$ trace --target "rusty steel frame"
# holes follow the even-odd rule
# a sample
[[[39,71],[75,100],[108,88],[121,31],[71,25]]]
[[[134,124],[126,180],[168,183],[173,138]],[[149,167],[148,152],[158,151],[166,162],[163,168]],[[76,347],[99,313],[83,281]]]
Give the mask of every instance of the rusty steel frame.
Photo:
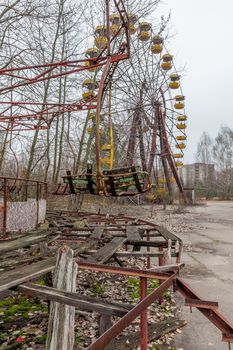
[[[148,348],[148,326],[147,313],[147,309],[146,309],[141,313],[140,318],[140,342],[141,350],[147,350]],[[147,296],[147,278],[143,277],[141,277],[140,280],[140,296],[142,302]]]
[[[77,104],[59,105],[58,111],[51,111],[54,105],[49,107],[45,104],[48,108],[41,111],[20,115],[3,116],[0,120],[0,131],[10,131],[11,133],[20,131],[39,130],[49,129],[54,118],[66,112],[77,111],[85,109],[96,109],[95,124],[95,147],[96,169],[96,182],[97,194],[104,194],[104,185],[101,170],[99,137],[100,127],[100,115],[105,91],[108,87],[117,66],[119,62],[128,58],[130,54],[130,46],[128,26],[128,15],[123,0],[113,0],[121,18],[122,22],[118,32],[111,37],[110,28],[110,0],[105,0],[105,6],[106,10],[105,17],[107,32],[107,45],[99,54],[97,58],[89,58],[73,61],[58,62],[46,64],[14,68],[8,68],[0,70],[0,76],[10,76],[17,79],[24,80],[6,87],[0,88],[0,93],[8,92],[23,86],[34,84],[61,77],[87,70],[99,67],[103,67],[103,71],[99,83],[97,96],[86,101],[82,99],[82,102]],[[111,44],[123,27],[124,28],[126,41],[119,44],[118,53],[111,53]],[[26,71],[32,72],[39,69],[45,70],[32,77],[22,77],[15,72]],[[17,105],[17,101],[13,101],[5,111],[9,110],[12,106],[22,106],[27,109],[28,104],[24,105],[22,101]],[[54,74],[54,70],[61,67],[66,67],[71,68],[67,71]],[[96,105],[89,105],[90,102],[96,102]],[[30,106],[34,105],[31,101]],[[88,65],[85,64],[93,62]]]
[[[9,104],[15,106],[22,106],[27,110],[26,106],[44,106],[48,108],[37,111],[33,111],[33,113],[18,115],[12,115],[11,117],[2,115],[0,119],[0,124],[5,123],[6,127],[3,125],[0,126],[0,131],[18,131],[35,130],[39,129],[43,130],[45,129],[49,129],[54,119],[67,112],[75,112],[96,109],[95,98],[87,100],[82,99],[76,103],[68,104],[43,103],[25,102],[4,102],[2,103]],[[52,110],[53,108],[57,108],[57,110]]]
[[[145,246],[148,251],[146,264],[148,269],[151,267],[150,247],[155,247],[159,249],[159,252],[156,254],[158,258],[158,265],[160,266],[164,265],[162,257],[163,253],[163,249],[168,247],[168,240],[170,239],[172,243],[171,245],[172,253],[171,251],[172,257],[176,258],[176,263],[179,264],[181,260],[182,248],[182,242],[180,238],[173,234],[168,231],[165,232],[161,231],[161,227],[157,225],[146,220],[140,219],[135,220],[135,218],[129,216],[119,215],[109,215],[107,218],[105,214],[98,214],[90,212],[64,211],[59,212],[61,217],[65,213],[69,215],[74,215],[87,220],[89,226],[88,230],[93,232],[94,228],[104,224],[107,230],[124,232],[121,237],[126,237],[126,227],[130,225],[135,225],[140,229],[144,229],[144,234],[141,241],[132,241],[128,240],[128,244],[126,241],[126,251],[128,245]],[[65,237],[60,237],[58,241],[67,242],[84,241],[87,235],[76,235],[71,238],[66,235],[72,230],[68,227],[62,227],[58,228],[65,234]],[[158,240],[154,241],[150,239],[153,237],[157,237],[158,236],[162,237],[165,240]],[[178,242],[179,249],[176,250],[177,244]],[[156,231],[154,234],[149,232],[151,231]],[[74,229],[79,232],[81,229]],[[82,230],[85,231],[85,227]],[[145,225],[147,227],[142,227]],[[142,240],[145,238],[147,240]]]
[[[176,270],[173,266],[173,272],[176,276],[173,281],[174,291],[179,291],[186,299],[186,305],[193,307],[195,307],[215,325],[223,334],[222,340],[225,342],[233,342],[233,325],[222,316],[215,308],[219,305],[215,302],[202,300],[188,285],[185,281],[178,276],[179,268],[178,265]],[[160,287],[170,277],[170,273],[165,273],[153,272],[153,270],[137,270],[130,268],[114,266],[108,266],[100,264],[94,264],[77,261],[80,270],[86,270],[116,274],[127,276],[132,276],[140,278],[140,290],[141,300],[145,299],[147,292],[147,280],[154,277],[160,281]],[[119,215],[118,216],[110,215],[107,219],[105,214],[101,214],[82,212],[78,212],[79,217],[86,217],[89,224],[101,225],[99,224],[113,225],[113,229],[122,230],[124,225],[130,224],[136,219],[131,217]],[[147,323],[147,313],[145,308],[141,313],[141,321],[140,325],[141,333],[140,342],[141,346],[141,350],[148,350]],[[139,219],[136,223],[141,224],[145,224],[151,227],[144,231],[156,229],[157,225],[147,221]],[[99,344],[103,344],[98,340],[98,343],[93,344],[87,349],[94,350],[102,349]],[[107,333],[110,337],[102,338],[104,342],[112,338],[116,331],[115,327],[112,333]],[[163,303],[163,293],[161,292],[158,296],[159,303]],[[162,256],[159,256],[159,267],[164,264]],[[162,241],[158,249],[162,252],[164,247]],[[177,256],[176,263],[180,263],[180,256]],[[150,256],[147,259],[147,266],[150,265]],[[65,212],[70,214],[76,212]],[[146,237],[148,241],[148,231]],[[178,241],[181,245],[181,240]],[[98,347],[94,347],[95,344]]]
[[[158,111],[158,128],[160,137],[161,149],[161,156],[163,164],[164,169],[165,171],[166,182],[171,191],[170,181],[169,178],[169,174],[167,173],[167,161],[174,177],[180,193],[183,199],[184,203],[186,203],[187,202],[183,185],[179,177],[171,152],[168,140],[165,124],[166,112],[162,112],[161,106]]]
[[[9,68],[0,70],[0,75],[5,75],[25,80],[25,82],[20,83],[8,86],[0,89],[0,93],[1,93],[13,90],[16,88],[28,85],[30,85],[45,81],[76,73],[83,71],[89,70],[93,68],[97,68],[106,65],[106,61],[108,60],[108,55],[103,57],[99,57],[97,62],[95,58],[89,58],[73,61],[62,61],[48,64],[38,65],[26,66],[15,68]],[[36,69],[40,69],[43,68],[50,68],[32,78],[19,77],[19,75],[9,74],[10,72],[19,71],[31,71]],[[112,54],[111,57],[111,62],[115,62],[119,60],[127,59],[127,54]],[[53,70],[59,67],[72,67],[73,69],[62,73],[58,73],[53,75],[50,74],[52,70]],[[93,65],[89,66],[84,65],[88,62],[93,62]],[[79,63],[83,63],[83,65],[79,65]],[[45,75],[48,74],[48,76]]]
[[[178,273],[174,273],[168,277],[163,283],[150,294],[142,299],[137,305],[118,321],[102,335],[93,343],[89,346],[88,346],[87,350],[102,350],[117,336],[128,326],[139,316],[141,315],[141,328],[143,331],[141,337],[141,350],[148,350],[148,339],[147,328],[146,324],[147,320],[144,316],[146,311],[148,307],[162,295],[172,284]],[[146,292],[145,287],[143,287],[143,293],[141,287],[141,294],[143,297]]]
[[[185,281],[179,277],[176,280],[176,284],[175,286],[184,297],[191,299],[192,301],[191,307],[195,307],[208,319],[222,332],[222,340],[229,343],[233,341],[233,325],[229,323],[229,322],[226,318],[222,316],[220,312],[216,310],[217,304],[213,302],[209,301],[203,301],[193,289],[191,289]],[[188,305],[188,299],[187,300]]]
[[[140,280],[140,293],[141,299],[126,315],[121,318],[94,342],[85,349],[88,350],[102,350],[139,316],[141,320],[140,325],[141,332],[140,337],[140,350],[148,350],[148,343],[147,310],[150,305],[155,301],[161,299],[165,291],[169,288],[173,286],[174,291],[178,291],[188,300],[192,300],[192,307],[195,307],[215,325],[223,334],[222,340],[229,343],[233,342],[233,325],[227,320],[214,308],[217,307],[217,303],[209,301],[203,301],[179,276],[179,267],[171,269],[169,273],[152,272],[154,270],[139,270],[132,268],[117,267],[109,265],[95,264],[76,261],[80,270],[85,270],[130,276],[138,277]],[[154,278],[162,280],[162,284],[151,293],[152,294],[147,295],[147,281]]]
[[[169,166],[178,188],[184,202],[185,204],[186,202],[185,190],[179,177],[175,163],[171,153],[171,149],[168,140],[167,130],[165,125],[166,111],[166,103],[164,94],[161,88],[159,90],[162,97],[163,103],[157,102],[153,102],[154,118],[154,122],[151,122],[145,115],[142,108],[143,86],[140,90],[140,99],[133,112],[128,141],[127,145],[126,158],[131,165],[132,165],[136,150],[136,134],[138,134],[139,140],[140,159],[143,170],[147,171],[150,177],[152,174],[153,163],[156,154],[160,155],[165,178],[168,191],[172,198],[173,192],[169,171]],[[152,135],[149,155],[148,164],[146,163],[142,129],[141,126],[141,114],[145,118],[152,131]],[[157,153],[157,147],[156,142],[157,136],[159,139],[161,154]]]
[[[36,187],[36,197],[35,195],[36,202],[36,209],[37,207],[36,214],[36,223],[35,227],[37,227],[39,223],[39,202],[41,191],[41,186],[44,186],[45,192],[45,200],[47,200],[48,192],[47,184],[46,182],[29,179],[10,177],[0,176],[0,181],[4,182],[3,183],[1,190],[2,191],[3,189],[3,206],[1,211],[3,212],[3,225],[0,231],[0,233],[2,232],[4,236],[4,238],[7,238],[7,215],[8,209],[7,211],[8,206],[7,205],[9,198],[10,192],[9,181],[13,181],[14,183],[21,182],[21,187],[24,183],[25,184],[26,192],[26,199],[27,201],[28,193],[27,188],[29,183]]]
[[[105,0],[106,8],[106,20],[108,44],[99,54],[97,58],[88,58],[70,61],[60,61],[46,64],[7,68],[0,70],[0,76],[9,76],[22,81],[5,87],[0,88],[0,93],[8,92],[20,87],[34,84],[76,73],[100,67],[105,67],[100,82],[100,87],[96,98],[87,100],[82,100],[77,103],[69,104],[63,104],[57,105],[58,110],[54,111],[49,110],[55,106],[55,104],[44,104],[51,107],[41,111],[31,113],[31,114],[4,116],[0,118],[0,122],[7,123],[7,125],[0,125],[0,131],[19,131],[40,130],[49,129],[54,118],[66,112],[71,112],[83,110],[97,109],[97,122],[98,120],[98,110],[100,114],[103,94],[109,83],[119,61],[127,59],[130,51],[129,46],[128,19],[127,13],[124,4],[123,0],[113,0],[122,21],[120,31],[123,27],[125,31],[126,42],[120,45],[118,53],[110,53],[110,46],[118,34],[117,33],[111,37],[110,32],[109,4],[110,0]],[[2,101],[2,104],[10,104],[10,106],[20,105],[26,107],[29,102],[17,101],[10,102]],[[20,71],[33,73],[38,70],[43,70],[31,77],[19,76]],[[64,72],[55,73],[55,70],[61,67],[70,68]],[[97,171],[99,166],[99,160],[97,154]],[[35,106],[40,104],[31,102],[30,104]],[[91,105],[90,102],[97,102],[97,105]],[[32,120],[38,122],[33,124]],[[99,137],[96,134],[97,142]],[[91,62],[91,65],[85,65]],[[99,181],[99,186],[100,188],[100,179]]]
[[[78,263],[80,269],[86,269],[94,271],[111,273],[123,275],[139,277],[141,281],[140,288],[141,301],[131,311],[115,324],[86,349],[89,350],[102,350],[107,345],[127,327],[137,316],[141,315],[141,324],[140,322],[141,335],[140,340],[141,350],[148,350],[148,336],[146,310],[155,300],[161,300],[164,291],[168,288],[173,285],[175,291],[179,291],[181,295],[187,298],[191,298],[193,300],[192,307],[195,307],[217,327],[223,334],[222,341],[230,343],[233,342],[233,326],[229,321],[224,318],[225,317],[212,306],[217,304],[210,301],[204,301],[189,287],[185,281],[178,276],[179,270],[171,274],[159,273],[154,273],[149,270],[138,270],[127,268],[94,264]],[[156,278],[162,280],[162,284],[148,296],[146,296],[147,292],[146,284],[148,278]]]

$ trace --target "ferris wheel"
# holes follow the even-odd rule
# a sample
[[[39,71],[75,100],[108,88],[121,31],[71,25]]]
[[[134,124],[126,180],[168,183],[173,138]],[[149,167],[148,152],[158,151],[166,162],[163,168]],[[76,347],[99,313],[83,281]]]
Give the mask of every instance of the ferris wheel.
[[[178,175],[178,168],[182,166],[187,137],[186,132],[185,96],[183,94],[180,83],[181,77],[174,66],[173,57],[168,51],[161,33],[157,33],[152,27],[151,23],[145,21],[139,22],[136,15],[128,13],[128,29],[130,49],[130,58],[122,61],[115,67],[114,74],[108,76],[108,85],[102,96],[98,124],[96,120],[96,113],[90,112],[88,114],[86,131],[88,135],[87,142],[90,161],[94,161],[96,154],[90,150],[92,146],[98,154],[99,166],[103,174],[109,174],[123,165],[127,168],[131,167],[140,166],[143,174],[147,174],[156,183],[156,193],[161,194],[167,192],[172,194],[173,188],[172,183],[176,183],[181,194],[185,193]],[[97,56],[99,51],[107,42],[107,28],[103,25],[97,25],[95,32],[94,46],[86,51],[86,55],[93,57]],[[83,83],[83,98],[91,98],[98,89],[98,69],[93,69]],[[119,14],[114,13],[109,17],[111,34],[117,36],[117,42],[122,42],[122,35],[120,29],[121,18]],[[149,184],[148,178],[144,181]]]
[[[183,195],[184,190],[179,178],[177,170],[182,164],[183,152],[186,146],[186,117],[184,109],[184,96],[180,87],[180,75],[173,67],[173,57],[166,49],[161,31],[156,32],[150,22],[138,21],[137,15],[128,12],[123,0],[105,0],[105,20],[96,26],[91,46],[86,49],[85,56],[75,61],[66,61],[6,69],[1,70],[1,77],[5,77],[4,84],[0,89],[0,93],[6,96],[2,103],[4,110],[0,120],[0,127],[4,130],[12,132],[19,130],[39,130],[49,128],[55,118],[64,113],[87,112],[80,143],[80,163],[87,166],[86,171],[73,176],[69,173],[63,180],[72,193],[83,192],[113,196],[133,195],[143,193],[151,189],[150,177],[156,183],[157,193],[172,192],[171,183],[174,179]],[[24,97],[27,86],[34,84],[43,85],[44,81],[77,73],[83,90],[79,99],[67,104],[60,104],[53,102],[22,101],[18,99],[8,101],[7,96],[14,90],[23,89]],[[18,113],[19,108],[23,108],[26,112]],[[18,108],[14,113],[13,107]],[[10,74],[11,80],[7,80]]]
[[[186,135],[187,119],[185,111],[185,97],[180,85],[181,76],[174,67],[173,57],[168,51],[161,33],[156,33],[153,29],[151,23],[144,21],[138,22],[135,16],[130,15],[132,29],[131,33],[130,42],[131,54],[129,60],[123,62],[118,67],[118,74],[115,74],[113,84],[115,90],[113,94],[114,100],[112,103],[113,109],[122,121],[122,131],[127,129],[126,138],[127,149],[126,156],[124,153],[125,161],[129,164],[140,162],[143,170],[148,172],[150,177],[154,178],[157,186],[156,192],[161,194],[167,191],[172,194],[172,183],[176,183],[182,195],[184,190],[178,175],[178,168],[182,166],[187,137]],[[125,113],[125,121],[121,119]]]

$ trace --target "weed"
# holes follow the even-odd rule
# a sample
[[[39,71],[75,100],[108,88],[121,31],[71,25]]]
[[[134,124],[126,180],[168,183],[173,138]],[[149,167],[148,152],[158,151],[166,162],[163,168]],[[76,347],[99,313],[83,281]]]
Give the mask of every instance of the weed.
[[[78,333],[75,333],[75,344],[78,345],[83,341],[83,337]]]
[[[91,288],[91,292],[95,295],[101,296],[104,292],[104,288],[102,284],[101,283],[97,281],[98,282],[95,282]]]
[[[174,347],[169,347],[169,346],[165,348],[164,346],[154,344],[149,346],[149,350],[163,350],[161,349],[168,350],[178,350]]]
[[[128,282],[128,288],[131,292],[130,296],[133,301],[137,301],[140,297],[140,279],[138,278],[133,277],[129,277]],[[154,290],[154,289],[158,288],[160,284],[158,279],[151,279],[149,280],[148,289],[148,294],[151,294]],[[171,295],[169,291],[165,291],[164,294],[164,298],[169,301],[171,300]]]
[[[13,316],[20,316],[25,319],[29,319],[30,318],[28,312],[37,311],[43,311],[41,312],[47,311],[47,308],[34,298],[28,298],[25,296],[18,296],[14,297],[10,297],[0,301],[0,313],[3,317],[4,322],[9,322],[11,321]]]

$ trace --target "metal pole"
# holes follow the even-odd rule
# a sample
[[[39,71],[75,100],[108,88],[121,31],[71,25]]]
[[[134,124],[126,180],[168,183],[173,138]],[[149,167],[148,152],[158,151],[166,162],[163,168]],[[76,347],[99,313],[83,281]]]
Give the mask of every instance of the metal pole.
[[[148,350],[148,333],[147,314],[147,309],[146,309],[141,313],[140,318],[140,349],[143,350]],[[147,278],[141,277],[140,280],[140,297],[142,301],[147,295]]]
[[[163,256],[159,256],[159,266],[162,266],[163,264]],[[159,298],[159,303],[162,304],[163,302],[163,296],[162,294]],[[159,252],[163,253],[163,247],[161,246],[159,246]],[[160,279],[159,282],[161,286],[162,281]]]

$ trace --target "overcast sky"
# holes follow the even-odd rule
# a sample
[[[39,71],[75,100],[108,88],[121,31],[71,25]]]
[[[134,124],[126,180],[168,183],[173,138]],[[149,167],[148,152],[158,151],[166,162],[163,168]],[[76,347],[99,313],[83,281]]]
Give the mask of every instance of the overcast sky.
[[[171,32],[176,34],[169,44],[175,56],[175,64],[178,68],[185,65],[185,69],[182,79],[182,86],[186,100],[186,113],[188,117],[188,127],[187,131],[188,139],[188,144],[185,154],[185,162],[190,163],[194,161],[194,156],[199,138],[203,131],[207,131],[212,137],[216,136],[220,125],[227,125],[233,129],[233,108],[233,0],[164,0],[164,4],[161,6],[163,14],[171,10],[172,17],[171,22]]]

